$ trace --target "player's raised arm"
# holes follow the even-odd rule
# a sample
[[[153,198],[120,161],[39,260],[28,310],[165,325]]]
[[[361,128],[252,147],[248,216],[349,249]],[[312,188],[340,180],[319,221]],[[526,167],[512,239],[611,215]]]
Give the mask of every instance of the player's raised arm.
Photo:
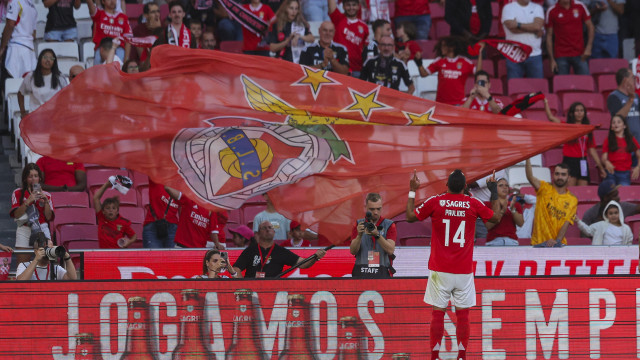
[[[408,197],[406,212],[406,218],[409,223],[414,222],[418,220],[415,214],[415,200],[416,192],[420,186],[420,182],[418,178],[415,170],[412,178],[410,181],[410,191]]]

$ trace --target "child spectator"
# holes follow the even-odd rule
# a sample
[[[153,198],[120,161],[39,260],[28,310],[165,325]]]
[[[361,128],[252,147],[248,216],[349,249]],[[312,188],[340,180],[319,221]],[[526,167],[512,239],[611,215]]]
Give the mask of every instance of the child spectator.
[[[245,248],[251,243],[256,242],[253,231],[249,227],[245,225],[241,225],[235,228],[229,229],[229,231],[233,236],[232,240],[235,247]]]
[[[113,185],[109,179],[93,196],[93,204],[98,220],[98,233],[99,247],[103,249],[110,249],[127,248],[136,241],[136,235],[131,226],[131,221],[119,215],[119,198],[117,196],[105,199],[103,203],[100,202],[102,197],[108,186]]]
[[[202,48],[202,38],[203,28],[202,23],[196,20],[191,20],[189,23],[189,27],[195,48],[200,49]]]
[[[269,56],[269,45],[266,43],[261,35],[257,35],[250,31],[246,27],[242,27],[243,45],[243,51],[245,54],[254,55]],[[250,3],[243,5],[243,7],[251,12],[251,13],[260,18],[267,23],[271,23],[271,22],[275,15],[273,11],[270,7],[265,5],[259,0],[251,0]]]
[[[592,237],[592,245],[631,245],[633,238],[633,234],[631,229],[628,225],[624,224],[624,216],[620,204],[615,201],[610,201],[607,205],[603,214],[604,221],[600,221],[590,225],[586,224],[576,216],[575,219],[581,231]]]
[[[311,243],[307,240],[303,239],[303,233],[304,233],[301,229],[301,224],[296,221],[291,221],[290,226],[290,238],[281,245],[287,247],[310,247]]]
[[[59,70],[56,55],[54,51],[50,49],[44,49],[39,56],[35,70],[24,77],[22,84],[18,92],[18,103],[20,108],[21,116],[24,117],[28,112],[24,105],[24,95],[30,95],[29,102],[29,111],[33,111],[50,99],[59,91],[68,84],[65,78],[61,74]]]
[[[93,21],[93,30],[94,34],[93,38],[95,54],[94,59],[94,64],[102,64],[105,60],[101,57],[100,48],[102,39],[106,37],[115,38],[132,33],[128,19],[126,15],[116,9],[116,0],[104,0],[104,9],[98,9],[93,0],[87,0],[89,11]],[[116,55],[122,60],[128,60],[130,51],[130,45],[125,42],[124,47],[120,46],[116,49]]]
[[[605,139],[602,150],[602,160],[607,172],[607,178],[611,178],[618,185],[630,185],[630,179],[637,180],[640,174],[640,165],[635,166],[631,174],[632,158],[632,153],[635,153],[637,158],[640,158],[640,146],[636,140],[631,134],[626,124],[626,120],[619,115],[614,115],[611,122],[608,138]]]
[[[568,186],[583,185],[588,185],[590,178],[587,162],[587,153],[593,158],[600,173],[601,178],[606,178],[606,172],[596,150],[596,146],[592,132],[577,139],[562,145],[563,157],[563,162],[569,166],[569,177]],[[570,107],[567,114],[567,124],[579,124],[590,125],[586,108],[581,102],[575,102]],[[561,123],[560,119],[554,116],[549,106],[547,99],[545,97],[544,101],[547,118],[552,122]]]
[[[416,53],[421,51],[421,48],[415,40],[416,36],[416,28],[414,24],[410,22],[404,22],[399,24],[396,30],[396,51],[398,54],[398,56],[402,61],[406,63],[410,60],[414,59]]]
[[[438,80],[436,102],[454,105],[459,105],[463,104],[465,96],[465,89],[466,79],[476,72],[476,68],[471,60],[461,55],[465,52],[465,42],[462,38],[454,36],[448,36],[439,39],[435,47],[437,57],[434,62],[429,65],[426,70],[422,65],[422,56],[416,54],[414,60],[418,66],[420,72],[420,76],[424,77],[438,72]],[[477,65],[477,72],[482,69],[482,52],[485,44],[480,42],[480,48]]]
[[[277,11],[275,17],[275,21],[269,34],[267,40],[270,47],[270,51],[276,53],[276,57],[299,64],[300,55],[306,43],[312,43],[314,38],[309,29],[309,25],[302,15],[299,0],[286,0]]]

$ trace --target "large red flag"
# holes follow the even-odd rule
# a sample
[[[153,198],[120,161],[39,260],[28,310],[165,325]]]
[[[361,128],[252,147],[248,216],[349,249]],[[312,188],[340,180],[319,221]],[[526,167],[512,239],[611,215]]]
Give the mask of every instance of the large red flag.
[[[239,208],[247,198],[267,191],[279,212],[327,235],[335,244],[347,237],[355,219],[363,216],[364,193],[380,192],[384,200],[384,216],[401,214],[405,207],[410,175],[416,168],[423,185],[418,194],[418,200],[445,190],[446,178],[453,169],[460,168],[473,180],[589,132],[593,127],[522,120],[439,104],[345,76],[274,59],[160,45],[152,51],[152,69],[146,73],[124,74],[114,66],[104,65],[88,69],[50,100],[22,121],[21,132],[26,144],[37,153],[65,160],[128,168],[148,174],[154,181],[177,188],[202,205],[228,209]]]

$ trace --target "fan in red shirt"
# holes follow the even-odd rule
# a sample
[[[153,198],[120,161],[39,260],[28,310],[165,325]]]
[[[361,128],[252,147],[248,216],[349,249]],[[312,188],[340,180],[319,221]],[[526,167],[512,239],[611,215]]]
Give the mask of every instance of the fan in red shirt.
[[[362,53],[367,41],[369,34],[368,25],[358,18],[358,13],[360,6],[358,0],[347,0],[343,1],[344,14],[340,12],[337,8],[336,0],[328,0],[329,11],[329,15],[336,29],[335,38],[334,40],[347,48],[350,68],[354,77],[359,77],[359,73],[363,65]]]
[[[432,217],[432,227],[431,253],[428,266],[431,271],[424,298],[425,302],[433,306],[430,328],[430,348],[432,353],[431,360],[438,359],[441,342],[444,332],[444,315],[450,299],[456,310],[456,334],[459,352],[456,358],[465,360],[470,331],[469,308],[475,305],[476,295],[473,274],[473,251],[476,221],[478,217],[493,223],[498,222],[504,210],[499,205],[495,174],[487,180],[487,185],[491,192],[492,209],[485,206],[480,200],[465,194],[466,179],[461,170],[454,170],[449,176],[447,183],[448,192],[431,197],[418,207],[414,209],[415,192],[419,189],[420,182],[415,172],[410,182],[410,189],[406,212],[407,221],[412,222]]]
[[[290,222],[290,239],[284,242],[281,246],[286,247],[310,247],[311,245],[310,241],[303,239],[303,235],[304,231],[301,230],[301,224],[295,220]]]
[[[507,180],[501,177],[497,182],[498,200],[501,204],[501,208],[505,209],[504,213],[501,217],[498,223],[487,222],[486,226],[488,230],[485,246],[496,246],[511,245],[515,246],[519,245],[516,230],[516,226],[522,226],[524,223],[523,210],[522,206],[518,201],[518,196],[509,197],[510,188]],[[484,205],[491,206],[491,202],[486,202]]]
[[[174,238],[177,230],[178,218],[178,204],[173,201],[162,185],[149,180],[149,187],[148,191],[149,197],[149,204],[145,205],[146,215],[143,225],[143,242],[145,248],[175,248]],[[155,222],[159,220],[166,220],[168,223],[166,227],[166,234],[162,233],[158,234],[158,229]]]
[[[103,0],[104,10],[97,8],[93,0],[87,0],[87,3],[91,17],[93,21],[93,41],[95,45],[94,49],[95,51],[94,64],[99,64],[105,60],[101,58],[98,50],[102,39],[106,37],[114,38],[118,38],[126,34],[131,34],[132,32],[127,16],[123,13],[116,10],[116,0]],[[116,51],[116,55],[123,61],[129,59],[130,48],[130,44],[123,41],[124,49],[120,48]]]
[[[490,92],[491,84],[489,79],[489,75],[486,71],[480,70],[475,73],[475,84],[469,95],[465,100],[461,107],[497,114],[501,111],[504,106],[503,102],[499,99],[493,97]]]
[[[587,59],[591,56],[591,52],[593,43],[595,30],[587,7],[581,1],[567,0],[560,0],[547,10],[546,18],[547,38],[546,43],[549,54],[550,60],[551,71],[563,75],[568,75],[572,66],[575,74],[589,75]],[[586,26],[588,36],[586,45],[584,42],[583,27]]]
[[[40,168],[44,174],[44,183],[42,187],[45,191],[86,191],[86,171],[84,165],[81,163],[68,162],[55,159],[47,156],[43,156],[35,162]]]
[[[424,77],[438,72],[438,82],[436,98],[437,102],[453,105],[459,105],[463,104],[465,96],[465,86],[467,78],[476,72],[476,68],[470,59],[463,56],[465,43],[462,38],[454,36],[440,38],[436,46],[436,53],[437,57],[434,62],[429,65],[426,70],[422,65],[422,55],[415,54],[414,60],[418,66],[421,76]],[[482,70],[482,50],[486,44],[480,43],[481,48],[477,64],[477,70]]]
[[[98,221],[98,233],[99,247],[103,249],[111,249],[126,248],[135,242],[136,238],[135,232],[131,226],[131,221],[120,216],[119,213],[119,200],[118,196],[105,199],[101,204],[101,199],[104,193],[112,184],[109,180],[93,195],[93,203],[96,213]]]
[[[269,45],[264,40],[262,36],[257,35],[249,30],[245,27],[242,28],[243,36],[243,47],[242,49],[245,54],[269,56]],[[275,15],[272,9],[268,6],[262,4],[260,0],[251,0],[251,2],[242,6],[267,23],[271,22]]]
[[[217,219],[218,217],[216,213],[196,204],[194,201],[188,198],[178,191],[169,187],[165,186],[165,190],[180,207],[180,213],[178,226],[174,240],[176,247],[187,248],[197,248],[214,247],[217,249],[224,249],[218,238]]]
[[[396,52],[398,53],[398,57],[404,62],[407,63],[407,61],[414,59],[416,53],[421,52],[421,49],[418,43],[415,41],[416,37],[416,29],[415,25],[411,22],[406,21],[397,25],[396,34],[397,41],[396,44]]]

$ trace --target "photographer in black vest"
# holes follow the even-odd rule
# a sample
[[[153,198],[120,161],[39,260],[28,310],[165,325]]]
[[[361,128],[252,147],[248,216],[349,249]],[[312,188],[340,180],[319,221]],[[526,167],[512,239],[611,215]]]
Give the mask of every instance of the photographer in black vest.
[[[359,219],[353,229],[350,247],[350,251],[356,258],[352,274],[353,278],[389,278],[395,272],[391,266],[394,257],[396,234],[396,227],[392,220],[381,218],[382,208],[382,199],[380,195],[376,193],[369,193],[366,198],[365,203],[365,208],[366,214],[364,219]]]

